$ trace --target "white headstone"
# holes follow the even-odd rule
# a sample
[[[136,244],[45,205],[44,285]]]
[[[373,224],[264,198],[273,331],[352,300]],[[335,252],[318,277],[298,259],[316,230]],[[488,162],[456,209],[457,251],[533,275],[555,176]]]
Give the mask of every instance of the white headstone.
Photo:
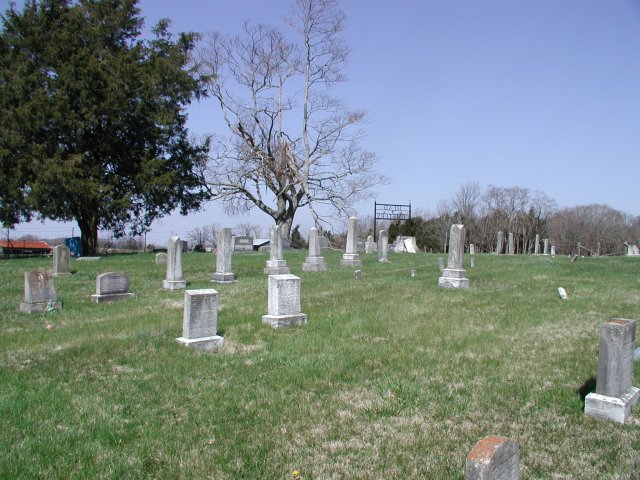
[[[281,225],[273,225],[270,230],[270,240],[269,245],[270,259],[266,261],[266,266],[264,269],[264,273],[269,275],[288,274],[290,271],[283,257],[282,248],[282,244]]]
[[[409,253],[416,253],[418,252],[418,248],[417,246],[415,237],[405,237],[403,244],[404,242],[405,251]]]
[[[361,267],[361,261],[357,252],[357,240],[356,236],[357,232],[357,217],[349,217],[346,246],[345,252],[343,255],[340,264],[344,266],[357,267]]]
[[[373,253],[374,249],[375,251],[374,245],[375,245],[373,236],[369,235],[367,238],[365,245],[365,253],[368,254]]]
[[[508,255],[513,255],[515,254],[515,250],[514,237],[512,232],[511,231],[508,235]]]
[[[326,270],[326,265],[324,259],[321,254],[318,232],[317,228],[311,228],[309,234],[309,254],[302,266],[302,271],[312,271],[314,272]]]
[[[155,256],[155,264],[158,265],[165,265],[167,262],[167,254],[165,253],[157,253]]]
[[[461,224],[453,224],[450,230],[448,262],[447,266],[439,280],[438,285],[443,288],[469,288],[469,281],[466,277],[466,273],[463,267],[463,261],[465,238],[465,227]]]
[[[223,338],[217,335],[217,316],[218,292],[213,289],[202,289],[198,290],[185,290],[183,321],[183,336],[176,339],[177,342],[188,347],[214,352],[217,351],[223,347]]]
[[[299,277],[289,274],[281,275],[269,275],[268,280],[268,314],[262,317],[262,322],[270,325],[274,328],[280,328],[289,326],[306,324],[307,320],[306,314],[301,313],[300,298],[300,285],[301,281]]]
[[[378,256],[379,262],[388,262],[388,232],[385,230],[380,230],[378,234]]]
[[[222,228],[217,231],[216,271],[213,276],[212,282],[219,283],[229,283],[234,281],[235,277],[231,267],[232,259],[232,233],[231,228]]]
[[[166,277],[163,283],[163,289],[173,290],[186,288],[186,282],[183,277],[182,262],[183,240],[178,236],[174,236],[169,239],[167,250],[167,264]]]
[[[544,239],[543,240],[543,255],[548,255],[549,253],[548,246],[549,248],[549,242],[547,238],[546,238]]]
[[[534,253],[535,255],[539,255],[540,239],[540,235],[538,234],[535,235]]]

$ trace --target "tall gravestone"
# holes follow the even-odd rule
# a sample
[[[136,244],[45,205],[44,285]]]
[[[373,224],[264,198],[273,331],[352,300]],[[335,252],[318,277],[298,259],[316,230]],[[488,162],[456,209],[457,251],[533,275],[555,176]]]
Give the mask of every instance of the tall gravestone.
[[[186,288],[186,282],[183,277],[182,259],[183,245],[182,239],[178,236],[173,236],[168,240],[167,255],[167,262],[166,277],[163,281],[163,289],[174,290]]]
[[[302,270],[314,272],[327,270],[324,258],[321,255],[320,245],[318,231],[316,228],[311,228],[309,234],[309,254],[302,265]]]
[[[58,302],[55,288],[53,282],[52,274],[48,272],[33,271],[24,273],[24,300],[20,305],[20,310],[25,313],[37,313],[49,311],[61,308],[60,302]]]
[[[466,273],[463,267],[463,262],[465,238],[465,227],[461,224],[455,224],[451,226],[449,237],[449,248],[447,268],[443,272],[442,276],[439,279],[438,285],[443,288],[469,288],[469,282],[466,277]]]
[[[546,238],[544,239],[543,240],[543,255],[548,255],[549,253],[548,246],[549,248],[549,242],[547,238]]]
[[[283,257],[283,250],[281,230],[281,225],[273,225],[270,230],[270,241],[269,245],[270,259],[266,261],[266,266],[264,269],[264,273],[269,275],[288,274],[290,271]]]
[[[300,287],[301,281],[299,277],[289,274],[282,275],[270,275],[268,278],[268,311],[267,315],[262,316],[262,322],[270,325],[274,328],[279,328],[306,324],[307,320],[306,314],[301,313],[300,298]]]
[[[508,237],[508,255],[514,255],[515,253],[514,237],[512,232],[509,232]]]
[[[470,244],[469,247],[469,254],[471,255],[475,255],[475,246],[474,244]]]
[[[556,254],[556,247],[553,245],[552,245],[550,250],[551,252],[551,256],[555,256]]]
[[[640,389],[632,386],[634,367],[634,355],[636,320],[614,318],[602,324],[600,330],[600,340],[596,392],[588,394],[585,399],[585,415],[608,419],[621,423],[625,422],[640,397]]]
[[[134,294],[129,292],[129,278],[125,273],[117,272],[107,272],[96,276],[96,293],[91,296],[91,301],[95,303],[101,303],[125,300],[134,296]]]
[[[223,337],[217,335],[217,320],[218,292],[213,289],[201,289],[197,290],[186,290],[184,300],[183,323],[183,332],[182,337],[176,338],[177,342],[190,348],[194,348],[212,352],[217,351],[223,347]]]
[[[222,228],[218,230],[216,238],[217,243],[216,260],[216,271],[213,276],[212,282],[221,283],[229,283],[235,281],[235,276],[232,270],[232,259],[233,241],[231,228]]]
[[[340,264],[344,266],[357,267],[361,267],[361,261],[357,252],[357,217],[349,217],[346,246],[345,252],[343,255]]]
[[[502,231],[498,231],[497,236],[496,250],[496,254],[502,254],[503,250],[503,233]]]
[[[540,237],[539,233],[538,235],[537,233],[535,236],[534,255],[539,255]]]
[[[505,437],[490,436],[482,439],[476,444],[467,457],[465,468],[465,480],[518,480],[521,478],[520,473],[520,455],[518,443]]]
[[[53,265],[52,272],[53,276],[71,275],[70,262],[70,250],[67,246],[63,245],[58,245],[53,248],[52,255]]]
[[[379,262],[388,262],[388,230],[380,230],[378,236],[378,258]]]

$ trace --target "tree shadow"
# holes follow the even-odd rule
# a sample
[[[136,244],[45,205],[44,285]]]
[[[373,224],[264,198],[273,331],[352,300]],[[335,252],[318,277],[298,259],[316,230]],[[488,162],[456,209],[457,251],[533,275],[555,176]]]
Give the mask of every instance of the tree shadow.
[[[585,399],[588,394],[596,391],[596,377],[592,376],[583,383],[576,391],[580,396],[582,407],[583,412],[585,408]]]

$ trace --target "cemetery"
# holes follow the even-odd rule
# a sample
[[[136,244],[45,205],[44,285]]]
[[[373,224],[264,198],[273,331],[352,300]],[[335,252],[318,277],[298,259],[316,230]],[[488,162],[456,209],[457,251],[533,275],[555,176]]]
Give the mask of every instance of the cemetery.
[[[360,254],[357,266],[344,265],[344,251],[297,250],[243,253],[232,255],[234,282],[211,284],[215,274],[231,273],[229,258],[205,253],[183,252],[171,238],[166,264],[153,253],[102,256],[100,262],[71,262],[72,275],[51,275],[52,259],[44,257],[0,260],[0,351],[1,375],[0,472],[6,478],[289,478],[295,469],[301,478],[468,478],[636,478],[640,469],[640,410],[632,405],[639,395],[640,363],[635,358],[640,273],[638,259],[627,256],[591,258],[572,263],[569,256],[470,254],[457,230],[452,235],[454,255],[386,252],[387,236],[377,239],[387,261],[374,254]],[[127,293],[128,301],[95,304],[91,295]],[[291,273],[264,275],[268,261],[285,262]],[[564,301],[558,296],[559,287],[569,293]],[[234,247],[226,240],[224,255]],[[308,268],[321,262],[326,269]]]

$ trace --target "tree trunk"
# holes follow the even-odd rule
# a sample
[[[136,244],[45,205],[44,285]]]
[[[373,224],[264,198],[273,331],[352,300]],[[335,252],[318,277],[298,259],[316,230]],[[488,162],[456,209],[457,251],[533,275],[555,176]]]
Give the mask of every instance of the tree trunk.
[[[98,220],[96,214],[87,214],[83,215],[78,215],[77,222],[81,232],[81,240],[83,255],[88,256],[96,256],[98,253]]]

